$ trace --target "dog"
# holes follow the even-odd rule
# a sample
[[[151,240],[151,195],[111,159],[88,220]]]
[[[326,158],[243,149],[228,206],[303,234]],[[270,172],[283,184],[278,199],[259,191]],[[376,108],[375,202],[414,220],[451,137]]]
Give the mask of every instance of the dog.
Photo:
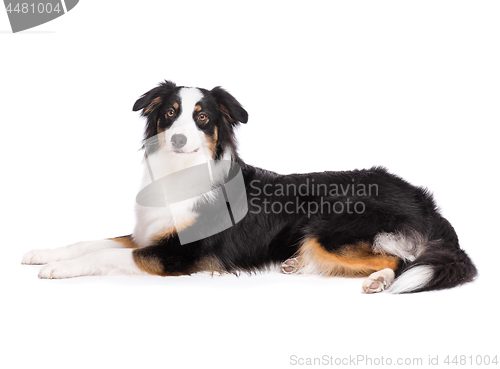
[[[22,264],[46,264],[39,272],[39,278],[64,278],[95,275],[141,275],[177,276],[205,272],[219,274],[244,272],[251,273],[276,268],[287,274],[315,273],[326,276],[364,277],[361,290],[365,293],[375,293],[387,290],[393,293],[410,293],[451,288],[473,280],[478,272],[470,258],[461,248],[454,228],[440,213],[431,194],[424,188],[414,186],[379,166],[364,170],[283,175],[248,165],[238,155],[234,128],[248,121],[248,113],[232,95],[219,86],[211,90],[179,86],[169,81],[164,81],[140,97],[132,107],[146,119],[144,142],[144,173],[136,207],[137,222],[131,235],[96,241],[82,242],[56,249],[34,250],[24,255]]]

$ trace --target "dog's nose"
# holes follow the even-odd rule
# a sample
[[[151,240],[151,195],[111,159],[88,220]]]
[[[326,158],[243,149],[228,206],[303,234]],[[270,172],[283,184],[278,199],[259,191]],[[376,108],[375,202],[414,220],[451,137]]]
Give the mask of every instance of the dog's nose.
[[[187,142],[187,137],[183,134],[174,134],[171,138],[171,142],[173,146],[175,149],[179,149],[185,146]]]

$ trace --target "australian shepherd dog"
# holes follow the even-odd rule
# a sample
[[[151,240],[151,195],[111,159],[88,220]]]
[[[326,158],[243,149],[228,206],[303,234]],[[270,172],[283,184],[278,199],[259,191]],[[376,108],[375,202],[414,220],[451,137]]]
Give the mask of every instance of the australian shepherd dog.
[[[409,293],[450,288],[473,280],[477,274],[475,266],[460,246],[454,228],[440,213],[431,195],[426,189],[412,185],[381,167],[362,170],[283,175],[248,165],[238,155],[234,128],[248,121],[248,114],[238,101],[224,89],[216,87],[211,90],[182,87],[166,80],[140,97],[132,108],[146,118],[142,185],[136,200],[136,224],[132,234],[104,240],[81,242],[56,249],[34,250],[24,255],[22,264],[46,264],[39,272],[39,278],[66,278],[91,275],[148,274],[163,276],[177,276],[203,272],[220,274],[264,271],[274,267],[286,274],[314,273],[326,276],[364,277],[361,290],[365,294],[387,290],[394,293]]]

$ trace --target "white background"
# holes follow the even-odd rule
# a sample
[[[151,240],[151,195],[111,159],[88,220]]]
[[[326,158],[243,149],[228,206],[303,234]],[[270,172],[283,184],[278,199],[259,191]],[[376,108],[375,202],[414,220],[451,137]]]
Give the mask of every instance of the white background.
[[[291,354],[301,357],[368,355],[372,358],[428,358],[438,355],[441,363],[447,355],[499,355],[498,291],[498,127],[500,115],[500,7],[497,1],[283,1],[222,2],[164,1],[81,1],[70,13],[54,21],[19,34],[11,34],[6,12],[0,11],[0,101],[1,199],[2,253],[0,275],[2,286],[0,364],[6,368],[292,368]],[[203,275],[173,278],[147,277],[88,277],[65,280],[38,280],[38,266],[20,266],[21,255],[33,248],[52,248],[79,241],[129,234],[133,227],[143,122],[131,108],[137,98],[165,78],[182,85],[210,88],[222,84],[247,108],[251,120],[239,129],[240,154],[247,163],[284,173],[351,169],[382,165],[416,185],[428,186],[460,236],[461,244],[478,266],[481,275],[475,283],[451,290],[411,295],[361,295],[359,279],[332,279],[274,274],[214,277]]]

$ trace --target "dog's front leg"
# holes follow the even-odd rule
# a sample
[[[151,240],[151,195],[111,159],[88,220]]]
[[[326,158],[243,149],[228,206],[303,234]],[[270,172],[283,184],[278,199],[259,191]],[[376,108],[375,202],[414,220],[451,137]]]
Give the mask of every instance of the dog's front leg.
[[[38,276],[44,279],[52,279],[69,278],[81,276],[100,275],[126,275],[145,274],[135,263],[132,254],[134,249],[126,248],[121,249],[104,249],[93,252],[72,260],[57,262],[53,262],[46,265],[41,269]]]
[[[196,242],[181,246],[177,237],[172,237],[155,245],[142,248],[102,249],[72,260],[50,263],[43,267],[39,274],[39,278],[50,279],[70,278],[72,277],[98,275],[128,275],[151,274],[165,276],[172,276],[190,274],[201,271],[202,249]]]
[[[53,262],[75,259],[90,253],[105,249],[126,248],[137,248],[131,235],[124,236],[108,239],[92,241],[85,241],[76,243],[66,246],[53,249],[38,249],[27,252],[23,257],[21,263],[31,265],[41,265]]]

